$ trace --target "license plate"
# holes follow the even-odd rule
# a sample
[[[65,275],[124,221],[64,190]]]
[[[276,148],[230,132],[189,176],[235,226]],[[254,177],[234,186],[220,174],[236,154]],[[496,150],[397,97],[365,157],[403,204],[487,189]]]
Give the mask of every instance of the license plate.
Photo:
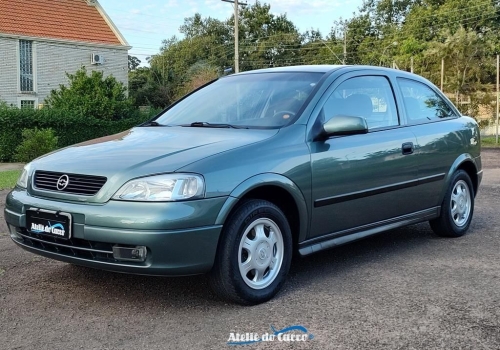
[[[30,209],[26,211],[26,218],[27,230],[32,233],[64,239],[69,239],[71,236],[71,215],[67,213],[38,209]]]

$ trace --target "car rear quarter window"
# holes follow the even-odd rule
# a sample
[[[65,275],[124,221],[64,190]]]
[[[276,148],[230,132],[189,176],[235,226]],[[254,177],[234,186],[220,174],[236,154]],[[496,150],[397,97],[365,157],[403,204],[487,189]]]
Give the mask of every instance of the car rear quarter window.
[[[403,78],[398,78],[397,81],[403,97],[403,102],[408,124],[421,124],[440,120],[456,116],[454,112],[445,100],[440,96],[430,87],[423,83],[409,79]]]
[[[358,76],[346,80],[339,85],[325,103],[323,110],[325,119],[328,120],[337,116],[360,116],[365,118],[370,131],[371,130],[400,125],[393,93],[391,86],[387,78],[382,76]]]

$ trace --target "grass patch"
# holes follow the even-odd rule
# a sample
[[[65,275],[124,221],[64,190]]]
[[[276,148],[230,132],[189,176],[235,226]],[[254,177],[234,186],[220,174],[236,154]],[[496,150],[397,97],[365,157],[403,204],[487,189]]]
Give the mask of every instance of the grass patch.
[[[494,147],[495,148],[500,148],[500,135],[499,138],[499,144],[496,143],[496,136],[486,136],[481,138],[481,146],[483,147],[490,148]]]
[[[0,172],[0,190],[13,188],[15,184],[21,173],[21,170],[10,170],[8,171],[4,171]]]

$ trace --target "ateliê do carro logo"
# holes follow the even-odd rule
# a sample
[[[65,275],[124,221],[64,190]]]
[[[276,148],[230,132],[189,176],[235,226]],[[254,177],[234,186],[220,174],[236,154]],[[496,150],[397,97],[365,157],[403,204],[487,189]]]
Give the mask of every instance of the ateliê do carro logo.
[[[301,325],[295,325],[278,330],[276,330],[274,326],[270,325],[271,332],[266,332],[261,334],[257,333],[245,333],[231,332],[228,339],[227,344],[232,346],[245,345],[262,342],[305,342],[314,339],[314,335],[308,332],[307,328]]]
[[[51,233],[56,235],[63,236],[65,235],[65,231],[63,226],[59,223],[52,225],[51,225],[49,221],[48,226],[41,224],[32,223],[30,228],[32,232],[37,233]]]

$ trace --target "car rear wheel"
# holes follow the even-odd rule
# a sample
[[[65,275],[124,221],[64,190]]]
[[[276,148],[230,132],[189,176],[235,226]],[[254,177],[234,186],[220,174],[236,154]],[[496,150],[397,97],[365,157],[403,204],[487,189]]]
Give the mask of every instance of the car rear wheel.
[[[468,174],[464,170],[459,170],[454,174],[444,198],[441,208],[441,214],[439,218],[430,221],[431,228],[438,236],[447,237],[460,237],[466,233],[470,225],[472,219],[474,207],[474,195],[472,183]]]
[[[253,199],[244,202],[229,218],[224,227],[220,241],[215,262],[210,277],[210,283],[214,291],[220,296],[225,299],[242,304],[249,305],[261,303],[271,299],[281,288],[285,280],[290,266],[292,254],[292,244],[291,231],[285,215],[276,205],[264,200]]]

